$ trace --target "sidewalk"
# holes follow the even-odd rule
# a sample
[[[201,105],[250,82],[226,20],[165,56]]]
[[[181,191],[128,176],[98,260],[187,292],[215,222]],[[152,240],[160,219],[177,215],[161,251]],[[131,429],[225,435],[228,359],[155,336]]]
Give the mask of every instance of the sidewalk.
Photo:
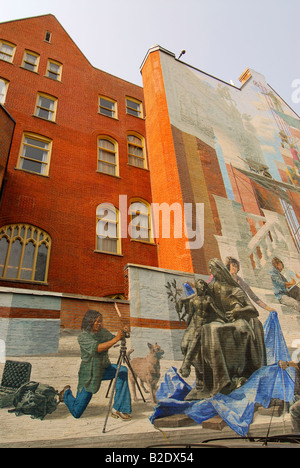
[[[119,448],[141,448],[155,444],[178,443],[199,443],[206,438],[233,436],[238,435],[227,426],[220,431],[205,429],[200,425],[196,424],[188,427],[158,430],[150,423],[149,418],[153,413],[153,404],[148,395],[144,393],[146,404],[140,399],[133,403],[132,421],[128,422],[117,420],[109,416],[104,434],[103,429],[109,402],[105,397],[109,382],[103,382],[100,391],[96,394],[80,419],[74,419],[64,404],[59,404],[57,410],[42,421],[31,419],[29,415],[16,417],[14,413],[8,413],[8,408],[0,409],[0,448],[22,448],[53,447],[69,448],[92,447]],[[77,340],[77,332],[64,330],[61,334],[58,354],[53,355],[14,357],[9,359],[30,362],[32,366],[31,380],[53,386],[56,390],[61,390],[68,383],[75,392],[77,385],[77,376],[80,363],[80,357]],[[253,422],[250,428],[250,435],[265,435],[268,430],[271,417],[255,413]],[[290,433],[291,429],[289,413],[279,417],[273,417],[270,434]],[[180,363],[161,360],[161,379],[169,368],[173,366],[179,368]],[[116,363],[119,355],[119,347],[111,349],[110,356],[112,363]],[[5,364],[0,363],[0,377]]]

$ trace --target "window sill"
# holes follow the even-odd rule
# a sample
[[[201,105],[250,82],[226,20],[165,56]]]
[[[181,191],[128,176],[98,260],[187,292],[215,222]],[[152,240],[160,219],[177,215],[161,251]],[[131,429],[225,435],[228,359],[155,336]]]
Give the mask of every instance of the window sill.
[[[157,244],[155,242],[151,241],[147,241],[139,239],[135,239],[131,238],[130,240],[133,242],[136,242],[144,244],[153,246],[157,246]]]
[[[132,164],[128,163],[127,162],[127,166],[138,169],[143,170],[149,172],[150,172],[148,168],[136,166]]]
[[[49,282],[35,281],[20,279],[14,279],[4,278],[0,278],[0,282],[19,283],[17,284],[21,283],[34,285],[38,285],[49,286]]]
[[[15,170],[19,171],[33,175],[40,176],[40,177],[49,178],[49,175],[45,174],[41,174],[36,172],[23,169],[22,168],[14,167]]]
[[[98,115],[105,117],[106,117],[115,121],[119,121],[119,118],[117,117],[112,117],[102,113],[98,111]]]
[[[140,117],[129,113],[126,111],[126,115],[131,116],[131,117],[136,118],[140,120],[145,121],[145,117],[144,116]]]
[[[3,64],[3,62],[6,63],[11,64],[9,65],[14,65],[13,61],[11,61],[11,62],[4,59],[0,58],[0,60]]]
[[[38,75],[40,74],[36,71],[27,69],[26,67],[22,66],[19,67],[22,69],[28,71],[37,75]]]
[[[43,76],[55,82],[62,83],[62,80],[55,79],[50,77],[46,75]]]
[[[109,174],[98,170],[96,170],[96,173],[100,173],[99,174],[115,178],[116,179],[120,179],[122,178],[118,175]]]
[[[40,120],[54,124],[56,124],[56,121],[49,120],[42,117],[40,117],[36,115],[33,114],[32,117],[36,118]]]
[[[123,254],[110,252],[102,251],[98,250],[94,250],[94,253],[100,254],[111,255],[118,257],[123,257]]]

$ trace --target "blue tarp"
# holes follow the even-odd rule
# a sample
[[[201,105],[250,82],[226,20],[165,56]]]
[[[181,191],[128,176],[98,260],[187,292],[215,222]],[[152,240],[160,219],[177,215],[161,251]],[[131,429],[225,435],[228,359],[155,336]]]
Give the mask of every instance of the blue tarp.
[[[287,347],[281,329],[276,312],[271,312],[264,326],[268,361],[268,365],[254,372],[244,385],[228,395],[218,394],[211,398],[198,401],[183,401],[192,388],[179,375],[176,368],[172,367],[165,375],[157,394],[158,403],[150,420],[153,424],[155,419],[177,414],[185,414],[195,421],[199,423],[218,415],[239,435],[246,436],[253,417],[255,403],[261,404],[264,408],[268,407],[272,398],[283,400],[289,402],[294,397],[294,379],[288,372],[281,369],[277,363],[279,359],[288,360]]]
[[[264,332],[264,337],[267,355],[267,365],[278,363],[279,360],[290,361],[290,355],[283,335],[276,311],[271,311],[266,321],[263,326]]]

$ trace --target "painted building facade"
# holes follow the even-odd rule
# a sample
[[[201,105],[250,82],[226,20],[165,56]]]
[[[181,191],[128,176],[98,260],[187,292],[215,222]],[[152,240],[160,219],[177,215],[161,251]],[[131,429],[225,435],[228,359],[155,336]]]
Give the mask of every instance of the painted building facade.
[[[157,235],[159,267],[164,270],[199,275],[209,280],[208,262],[212,258],[219,258],[224,264],[229,256],[239,261],[240,267],[239,275],[260,298],[266,308],[257,307],[264,321],[272,309],[278,311],[286,340],[291,345],[298,337],[299,317],[296,311],[281,304],[275,296],[270,274],[273,258],[278,257],[284,263],[286,275],[299,275],[300,265],[299,247],[300,193],[299,176],[300,124],[298,115],[280,98],[261,74],[248,69],[240,76],[241,88],[222,81],[176,59],[174,54],[158,46],[149,50],[141,66],[147,115],[146,125],[153,203],[162,204],[166,202],[170,206],[180,205],[183,213],[185,204],[193,205],[193,232],[203,236],[201,248],[194,248],[195,239],[184,235],[178,239],[174,234],[175,225],[171,223],[171,236],[164,236],[161,228]],[[203,205],[204,213],[195,211],[196,204]],[[180,287],[185,283],[180,279]]]

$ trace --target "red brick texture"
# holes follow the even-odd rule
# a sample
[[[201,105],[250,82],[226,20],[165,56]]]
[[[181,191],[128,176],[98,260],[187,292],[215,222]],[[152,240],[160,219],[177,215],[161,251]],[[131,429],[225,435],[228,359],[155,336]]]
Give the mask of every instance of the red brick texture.
[[[174,203],[179,203],[183,207],[183,201],[182,190],[179,177],[172,131],[170,123],[162,73],[159,52],[155,51],[149,55],[143,67],[142,72],[144,87],[146,112],[147,116],[146,123],[150,170],[153,202],[161,204],[166,203],[170,205]],[[161,235],[157,241],[159,245],[158,254],[160,268],[169,268],[181,271],[193,271],[193,266],[190,251],[185,248],[186,238],[176,238],[164,239]],[[174,233],[174,224],[171,219],[170,231]]]
[[[203,203],[205,212],[204,233],[204,248],[190,250],[186,246],[187,238],[177,238],[163,239],[161,235],[157,241],[159,245],[159,267],[182,271],[207,274],[207,261],[214,256],[219,256],[219,250],[214,235],[220,233],[218,214],[212,193],[222,196],[227,196],[217,158],[216,152],[192,135],[184,133],[170,124],[167,101],[160,61],[159,51],[153,51],[148,56],[142,70],[147,117],[146,123],[151,175],[152,194],[154,203],[178,203],[183,207],[185,203],[191,203],[194,208],[196,203]],[[171,234],[173,228],[171,223]],[[192,227],[195,229],[195,222]]]
[[[7,165],[9,154],[11,144],[15,125],[13,118],[8,114],[4,108],[0,104],[0,191],[2,187]]]
[[[77,47],[53,15],[48,15],[0,24],[0,37],[17,45],[13,65],[0,60],[0,76],[10,81],[5,106],[16,121],[16,125],[8,168],[7,179],[0,212],[0,225],[23,222],[35,225],[50,234],[52,242],[48,279],[47,285],[25,284],[26,288],[38,289],[94,296],[104,296],[124,292],[124,266],[128,263],[139,263],[157,267],[157,255],[156,246],[133,242],[128,238],[122,240],[122,256],[95,253],[96,241],[96,208],[101,203],[112,203],[119,209],[119,194],[127,195],[128,200],[138,197],[151,203],[151,192],[149,171],[128,165],[127,148],[127,132],[133,131],[145,137],[145,119],[126,114],[125,96],[132,97],[143,102],[143,92],[142,88],[103,72],[93,67]],[[24,131],[36,133],[53,140],[49,176],[45,177],[17,169],[18,156]],[[104,134],[116,140],[119,147],[120,177],[114,177],[97,172],[97,137]],[[54,123],[33,116],[38,91],[49,94],[58,99],[56,122]],[[98,114],[98,95],[104,95],[118,102],[118,120]],[[25,48],[40,54],[38,73],[25,70],[21,66]],[[45,77],[48,58],[63,63],[61,82]],[[6,281],[0,284],[24,288],[24,283],[18,284]],[[48,29],[52,34],[50,44],[44,41],[45,33]]]
[[[91,309],[96,310],[103,315],[103,319],[104,327],[113,332],[118,330],[122,326],[126,326],[130,327],[130,316],[129,303],[122,303],[118,302],[117,306],[122,317],[122,321],[119,317],[113,302],[101,302],[88,299],[81,299],[63,298],[61,305],[61,327],[69,329],[80,329],[81,327],[82,320],[87,310]]]

